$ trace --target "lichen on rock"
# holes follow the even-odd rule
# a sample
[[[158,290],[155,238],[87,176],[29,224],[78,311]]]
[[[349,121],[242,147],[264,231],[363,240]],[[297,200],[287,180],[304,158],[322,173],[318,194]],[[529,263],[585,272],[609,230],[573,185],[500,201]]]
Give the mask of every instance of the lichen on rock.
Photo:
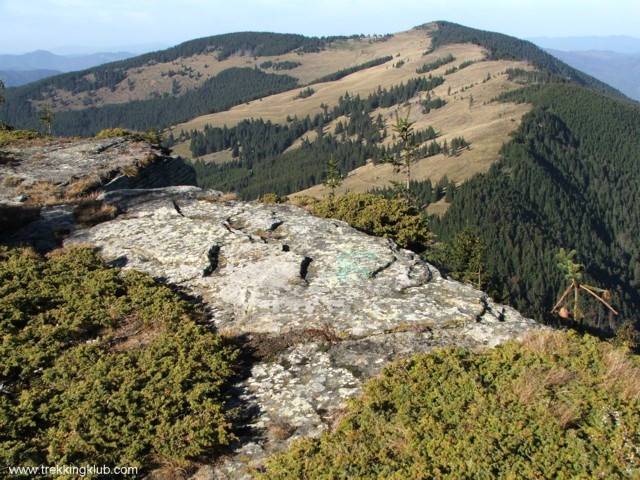
[[[267,454],[283,449],[292,439],[321,433],[330,425],[346,401],[359,393],[362,383],[397,358],[451,344],[473,348],[490,347],[540,326],[508,307],[494,304],[484,293],[460,283],[443,278],[437,270],[410,251],[403,250],[389,240],[366,235],[337,220],[317,218],[294,206],[222,201],[218,192],[206,192],[192,186],[147,190],[122,190],[106,193],[102,199],[122,212],[116,219],[73,233],[66,243],[89,243],[98,247],[105,259],[125,268],[137,269],[176,284],[205,301],[213,324],[221,331],[261,345],[261,353],[248,374],[237,387],[243,410],[254,412],[243,420],[251,433],[242,438],[235,454],[210,474],[242,479],[248,467],[258,465]]]

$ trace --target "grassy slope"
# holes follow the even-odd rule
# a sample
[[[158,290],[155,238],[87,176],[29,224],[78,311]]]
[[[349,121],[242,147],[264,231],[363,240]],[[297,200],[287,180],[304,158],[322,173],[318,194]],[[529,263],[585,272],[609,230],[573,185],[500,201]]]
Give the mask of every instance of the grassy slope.
[[[527,105],[489,103],[492,98],[517,86],[507,80],[503,72],[508,68],[526,68],[525,62],[505,61],[480,62],[445,77],[445,84],[435,89],[434,96],[444,98],[449,104],[424,116],[417,105],[419,98],[413,99],[412,116],[416,121],[416,130],[432,125],[442,135],[441,140],[462,136],[473,143],[473,148],[454,159],[440,155],[419,161],[414,170],[415,178],[438,180],[444,175],[460,183],[476,173],[485,171],[496,160],[500,146],[507,140],[509,132],[517,128],[521,117],[530,109]],[[385,42],[369,44],[352,40],[344,42],[337,49],[299,57],[307,69],[314,68],[312,78],[321,71],[317,66],[334,58],[346,58],[348,54],[352,55],[352,65],[390,54],[394,56],[394,60],[384,65],[357,72],[338,81],[314,85],[315,94],[305,99],[294,99],[297,91],[278,94],[235,107],[227,111],[201,117],[175,127],[173,131],[176,135],[182,130],[202,129],[206,124],[217,126],[232,126],[247,118],[261,118],[284,124],[287,115],[302,117],[321,112],[320,104],[335,105],[339,96],[347,92],[351,95],[359,94],[364,97],[379,87],[389,87],[418,76],[415,70],[424,64],[452,54],[456,61],[431,72],[434,76],[442,75],[449,66],[483,58],[483,50],[475,45],[451,45],[445,46],[426,56],[422,56],[429,46],[429,41],[424,30],[413,30],[398,34]],[[391,167],[367,165],[351,172],[338,191],[365,191],[377,186],[388,185],[390,181],[398,178]],[[396,108],[377,110],[373,115],[382,114],[389,130],[395,119]],[[321,197],[328,194],[322,186],[317,186],[300,193]],[[189,143],[174,146],[175,153],[190,159]],[[287,72],[298,77],[303,66]],[[404,67],[396,68],[392,67],[400,59],[405,61]],[[358,43],[367,48],[354,52],[354,46]],[[308,57],[313,58],[316,66],[306,62]],[[469,95],[475,100],[469,108]],[[491,74],[491,81],[481,83]],[[470,86],[464,93],[460,90]],[[333,123],[327,130],[333,130]]]
[[[255,68],[267,61],[278,62],[287,61],[300,62],[301,65],[291,70],[280,70],[264,69],[269,73],[278,73],[294,76],[303,84],[308,83],[319,77],[387,55],[394,55],[407,49],[405,34],[399,34],[399,41],[395,38],[388,41],[376,41],[376,37],[367,37],[359,39],[347,39],[331,42],[325,50],[319,52],[305,53],[292,52],[274,56],[265,55],[253,56],[242,53],[232,55],[222,60],[217,59],[219,49],[162,62],[152,61],[133,66],[125,70],[126,78],[114,89],[102,88],[74,95],[65,90],[56,88],[44,97],[43,101],[54,101],[54,107],[66,110],[77,110],[85,108],[83,102],[90,97],[94,106],[125,103],[134,100],[145,100],[160,95],[171,94],[174,80],[180,81],[181,94],[201,86],[203,82],[225,70],[233,67],[244,68]],[[415,47],[421,51],[426,49],[429,41],[424,32],[420,32],[421,39]],[[92,80],[96,77],[88,70],[85,78]],[[62,108],[62,101],[67,104]]]
[[[477,173],[486,171],[491,164],[496,161],[500,147],[508,138],[508,134],[519,125],[521,117],[531,109],[528,105],[490,102],[496,95],[516,87],[502,72],[516,66],[516,62],[499,61],[478,63],[445,77],[445,83],[434,90],[434,96],[445,99],[448,103],[440,109],[431,111],[428,115],[422,115],[418,97],[414,99],[411,112],[417,130],[432,126],[441,136],[438,140],[450,142],[452,138],[462,136],[472,144],[472,148],[455,158],[439,155],[419,160],[412,169],[413,179],[437,181],[445,175],[459,184]],[[355,191],[366,191],[376,187],[387,185],[393,180],[402,180],[401,174],[394,173],[393,166],[369,164],[350,173],[336,193]],[[453,52],[457,59],[470,50],[468,45],[445,47],[444,52]],[[327,188],[316,186],[299,193],[322,197],[328,194]],[[395,120],[395,109],[381,110],[390,131]],[[447,70],[445,66],[433,72],[434,76]],[[489,81],[482,83],[489,73],[493,78]],[[469,96],[473,96],[473,106],[469,106]],[[466,87],[475,85],[461,93],[462,86]],[[433,56],[442,56],[439,49]],[[451,95],[446,93],[451,86]],[[408,110],[402,108],[401,115]]]
[[[337,103],[337,98],[345,93],[366,95],[380,86],[385,88],[417,76],[414,70],[424,63],[422,53],[429,48],[429,40],[424,31],[413,30],[397,34],[387,41],[370,44],[363,40],[354,49],[354,40],[343,42],[334,49],[329,49],[319,53],[307,54],[301,57],[293,54],[304,65],[286,73],[305,81],[301,76],[306,68],[308,73],[304,76],[308,80],[351,66],[357,65],[373,59],[390,55],[395,58],[392,62],[350,75],[336,82],[313,85],[317,93],[306,99],[293,99],[299,90],[271,96],[260,101],[237,106],[226,112],[199,117],[189,122],[176,126],[173,131],[178,133],[182,130],[202,129],[207,123],[213,126],[232,126],[246,118],[253,117],[284,124],[287,115],[302,117],[321,112],[320,105],[324,103],[330,105]],[[403,68],[395,69],[391,66],[401,58],[407,62]]]

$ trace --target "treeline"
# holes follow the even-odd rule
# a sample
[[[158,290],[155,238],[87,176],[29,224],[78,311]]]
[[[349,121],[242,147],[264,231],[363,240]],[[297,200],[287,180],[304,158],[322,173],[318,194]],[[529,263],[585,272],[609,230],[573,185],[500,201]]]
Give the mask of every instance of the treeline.
[[[85,110],[57,112],[53,126],[54,134],[62,136],[93,136],[103,129],[118,127],[137,130],[148,130],[153,127],[162,128],[186,121],[196,116],[222,111],[245,102],[292,89],[298,86],[297,80],[291,76],[279,74],[268,74],[257,69],[247,68],[230,68],[207,80],[199,89],[189,91],[178,97],[166,97],[83,109]],[[13,101],[6,103],[0,113],[5,115],[9,122],[18,128],[31,129],[38,129],[37,111],[22,92],[19,97],[13,97]]]
[[[368,159],[377,162],[400,154],[400,144],[385,148],[380,143],[389,135],[381,115],[372,118],[374,110],[404,103],[422,91],[430,91],[444,81],[441,77],[419,77],[386,89],[379,88],[364,98],[346,93],[338,98],[338,104],[331,109],[323,103],[323,111],[312,118],[308,115],[305,119],[289,118],[287,125],[281,126],[259,120],[245,121],[233,128],[208,127],[202,132],[195,131],[189,132],[192,154],[199,156],[231,148],[235,160],[221,165],[199,161],[194,162],[199,186],[235,192],[243,199],[255,199],[267,193],[282,195],[307,188],[322,182],[327,163],[332,154],[337,161],[339,169],[343,174],[365,164]],[[417,157],[425,157],[452,150],[446,144],[442,145],[435,141],[437,133],[430,127],[414,133]],[[315,141],[303,140],[300,148],[285,152],[293,143],[308,132],[315,132]],[[347,116],[347,121],[338,121],[333,132],[324,131],[331,120]]]
[[[446,174],[441,179],[434,184],[430,179],[423,181],[411,180],[408,194],[410,200],[419,207],[423,209],[432,204],[444,199],[446,203],[451,203],[454,197],[456,190],[456,185],[454,181],[448,179]],[[373,188],[370,193],[387,198],[397,198],[399,193],[406,196],[407,192],[398,192],[397,188],[389,187],[382,188]]]
[[[301,62],[287,61],[274,62],[272,61],[264,61],[259,66],[263,69],[267,69],[271,68],[275,71],[286,70],[291,70],[303,64]]]
[[[328,43],[344,37],[327,37],[323,38],[307,37],[297,34],[285,34],[265,32],[237,32],[201,38],[185,42],[171,48],[157,52],[148,53],[122,62],[118,62],[117,65],[125,68],[134,68],[146,65],[150,62],[163,63],[171,62],[180,58],[217,51],[217,60],[224,60],[236,53],[258,56],[272,56],[283,55],[297,49],[306,52],[320,51]]]
[[[447,103],[444,99],[437,97],[433,99],[429,93],[426,98],[420,102],[422,108],[422,112],[427,115],[432,110],[438,109],[443,107]]]
[[[361,131],[353,137],[346,136],[346,131],[339,135],[319,132],[324,128],[320,125],[315,129],[319,136],[313,141],[303,139],[299,148],[274,155],[275,147],[284,148],[293,137],[292,132],[301,130],[281,130],[281,140],[250,143],[238,150],[239,157],[234,161],[219,165],[198,160],[193,163],[200,187],[236,192],[242,199],[256,199],[267,193],[275,193],[281,196],[311,187],[324,181],[328,162],[332,156],[336,161],[338,173],[344,176],[350,171],[364,165],[371,159],[375,163],[400,155],[401,144],[385,147],[379,144],[386,137],[378,131],[377,141],[365,141]],[[430,127],[415,133],[415,141],[419,146],[415,151],[416,158],[421,158],[452,151],[445,140],[444,145],[434,140],[438,134]],[[259,129],[260,125],[256,123],[245,131]],[[273,129],[273,125],[269,126],[264,123],[264,129]],[[379,118],[371,122],[374,126],[378,125]],[[263,133],[256,132],[261,138]],[[307,119],[300,124],[308,123]]]
[[[448,56],[440,58],[434,61],[429,63],[425,63],[421,68],[416,69],[416,73],[420,74],[427,73],[449,63],[455,61],[455,57],[450,54]]]
[[[509,80],[520,84],[541,83],[541,84],[554,82],[558,83],[559,79],[547,71],[538,71],[526,70],[519,68],[509,68],[505,70]]]
[[[190,132],[190,148],[193,156],[198,157],[210,153],[231,149],[234,158],[239,157],[242,149],[241,167],[252,168],[254,162],[258,162],[270,156],[281,154],[305,133],[324,124],[323,117],[319,113],[313,120],[308,116],[302,120],[294,119],[286,125],[281,125],[259,119],[244,120],[232,128],[224,127],[212,127],[206,124],[202,131],[194,130]]]
[[[226,163],[219,165],[197,161],[193,163],[198,179],[198,184],[203,187],[236,192],[242,199],[256,199],[267,193],[275,193],[279,195],[286,195],[292,192],[302,190],[318,184],[323,181],[328,159],[333,155],[338,161],[338,169],[344,173],[363,165],[376,152],[376,146],[349,139],[342,141],[331,135],[324,135],[314,141],[303,140],[300,147],[288,152],[268,158],[264,161],[253,164],[252,169],[248,169],[242,166],[242,161]]]
[[[324,76],[316,79],[309,84],[329,82],[339,80],[353,73],[380,65],[386,63],[394,58],[391,56],[385,56],[364,63],[359,65],[341,70]]]
[[[520,60],[529,62],[539,69],[547,71],[556,76],[566,80],[570,80],[596,91],[616,98],[626,98],[622,93],[606,84],[586,74],[567,65],[530,42],[502,34],[474,29],[453,23],[438,20],[436,29],[430,33],[433,49],[449,44],[472,43],[483,47],[488,50],[488,59],[493,60],[505,59],[514,60]]]
[[[539,319],[549,319],[549,311],[567,285],[554,257],[561,247],[578,250],[578,262],[586,265],[584,282],[612,290],[612,302],[621,314],[614,318],[596,303],[585,302],[583,308],[586,325],[606,331],[618,328],[625,319],[639,325],[640,297],[640,211],[637,206],[640,190],[640,109],[623,101],[614,100],[577,86],[565,84],[532,86],[503,96],[504,100],[534,103],[535,109],[527,115],[511,141],[503,146],[500,160],[485,174],[478,175],[459,187],[448,211],[442,218],[432,218],[432,227],[441,240],[449,241],[455,233],[468,226],[474,227],[490,247],[486,253],[486,273],[493,278],[493,294],[526,314]]]
[[[349,96],[348,93],[340,97],[337,107],[333,109],[334,119],[341,115],[345,115],[360,108],[366,112],[370,112],[378,108],[388,108],[392,106],[406,102],[419,93],[425,91],[430,91],[444,83],[444,78],[440,76],[436,77],[429,76],[428,78],[422,77],[414,78],[388,89],[383,89],[380,87],[363,99],[358,95],[354,97]]]

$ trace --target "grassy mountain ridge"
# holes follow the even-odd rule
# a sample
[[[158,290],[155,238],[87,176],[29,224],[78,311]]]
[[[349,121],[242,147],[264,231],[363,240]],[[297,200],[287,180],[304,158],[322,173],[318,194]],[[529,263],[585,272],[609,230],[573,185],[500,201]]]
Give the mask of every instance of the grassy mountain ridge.
[[[208,82],[230,68],[251,68],[275,75],[290,75],[304,85],[322,77],[327,78],[360,65],[364,65],[389,55],[404,55],[403,46],[398,43],[396,48],[380,48],[396,35],[365,37],[357,34],[350,37],[306,37],[301,35],[258,32],[239,32],[192,40],[168,49],[81,71],[55,76],[7,92],[7,102],[0,114],[4,120],[21,128],[37,128],[37,110],[46,105],[61,114],[53,128],[58,135],[94,136],[100,129],[118,126],[135,129],[147,129],[150,122],[142,119],[146,116],[153,118],[154,126],[164,128],[218,109],[198,109],[191,104],[180,107],[181,114],[173,114],[175,99],[200,89],[203,97],[210,94],[206,89]],[[532,45],[514,38],[470,29],[445,22],[438,22],[427,28],[435,47],[456,43],[474,42],[489,50],[488,59],[507,58],[527,61],[550,68],[556,73],[605,91],[607,87],[557,61],[539,60],[546,54]],[[257,81],[255,95],[237,94],[236,105],[273,92]],[[288,65],[289,70],[277,70],[273,65]],[[429,40],[425,38],[421,41],[427,49]],[[225,103],[215,98],[214,104]],[[120,108],[108,107],[116,103]],[[158,117],[158,108],[164,113]],[[617,95],[612,89],[608,94]],[[106,112],[98,111],[106,107]]]
[[[437,27],[431,35],[433,48],[453,43],[471,43],[480,45],[487,49],[489,59],[514,59],[528,61],[537,69],[548,72],[559,77],[613,97],[625,98],[625,96],[617,90],[595,78],[571,67],[560,60],[554,57],[530,42],[499,33],[483,31],[448,22],[439,21],[434,23]]]
[[[155,127],[165,127],[217,109],[201,111],[195,108],[186,115],[172,115],[171,102],[177,97],[205,88],[200,94],[206,96],[212,93],[206,90],[208,82],[231,68],[251,68],[275,75],[288,76],[286,71],[258,67],[258,59],[276,57],[287,54],[296,56],[321,51],[333,42],[348,41],[347,37],[310,38],[300,35],[252,32],[243,32],[209,37],[186,42],[166,50],[144,54],[133,58],[89,69],[56,76],[8,91],[5,112],[0,112],[6,120],[20,128],[35,128],[37,124],[37,110],[47,104],[56,112],[73,112],[94,109],[89,113],[68,113],[59,118],[55,132],[61,135],[93,135],[100,129],[116,125],[136,129],[145,129],[145,122],[140,121],[136,112],[157,109],[157,103],[167,102],[167,106],[160,107],[166,113],[155,123]],[[254,79],[256,90],[253,94],[242,94],[236,102],[241,103],[273,92]],[[106,118],[96,128],[84,127],[86,118]],[[115,104],[123,105],[121,109],[102,113],[95,110]],[[160,100],[141,105],[137,101]],[[213,103],[222,102],[222,98],[215,98]],[[335,70],[324,70],[325,75]],[[222,92],[219,97],[225,96],[228,92]]]

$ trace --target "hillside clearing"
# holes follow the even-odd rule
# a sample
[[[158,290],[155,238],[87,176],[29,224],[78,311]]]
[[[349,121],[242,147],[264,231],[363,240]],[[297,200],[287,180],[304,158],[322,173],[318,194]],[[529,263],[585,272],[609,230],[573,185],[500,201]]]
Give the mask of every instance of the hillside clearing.
[[[438,140],[450,142],[453,137],[463,137],[471,143],[471,149],[462,151],[456,158],[440,155],[419,160],[412,169],[413,179],[437,181],[445,175],[458,184],[477,173],[486,171],[491,164],[497,160],[500,147],[508,138],[509,133],[517,128],[523,115],[531,109],[528,105],[499,103],[490,101],[502,93],[520,86],[508,80],[505,71],[510,68],[531,69],[525,62],[505,61],[483,61],[484,51],[476,45],[450,45],[423,56],[425,45],[422,31],[411,31],[397,36],[381,45],[403,47],[400,56],[385,64],[351,74],[338,81],[312,85],[316,93],[307,98],[295,98],[299,90],[286,92],[243,104],[226,111],[200,117],[175,127],[170,131],[177,136],[181,131],[202,130],[206,124],[216,127],[231,127],[246,119],[256,118],[283,124],[288,117],[303,117],[320,113],[322,104],[332,107],[344,93],[365,97],[379,88],[388,88],[419,76],[415,70],[425,64],[450,55],[455,56],[455,61],[429,72],[433,76],[443,75],[451,66],[458,66],[464,62],[475,62],[444,77],[446,82],[430,92],[432,98],[442,98],[447,102],[445,106],[424,115],[420,103],[427,94],[415,97],[401,108],[395,107],[373,111],[372,117],[381,114],[390,134],[385,144],[393,143],[392,129],[396,113],[403,115],[410,111],[417,131],[432,125],[440,135]],[[363,191],[389,185],[391,181],[402,179],[389,165],[366,165],[350,172],[336,192]],[[297,193],[324,198],[328,190],[319,185]],[[192,158],[188,141],[173,146],[175,153],[187,158]],[[313,131],[304,136],[311,141],[316,137]],[[337,119],[324,130],[331,133]],[[393,66],[400,60],[406,62],[399,69]],[[379,48],[375,56],[387,53]],[[297,148],[299,141],[289,148]]]

